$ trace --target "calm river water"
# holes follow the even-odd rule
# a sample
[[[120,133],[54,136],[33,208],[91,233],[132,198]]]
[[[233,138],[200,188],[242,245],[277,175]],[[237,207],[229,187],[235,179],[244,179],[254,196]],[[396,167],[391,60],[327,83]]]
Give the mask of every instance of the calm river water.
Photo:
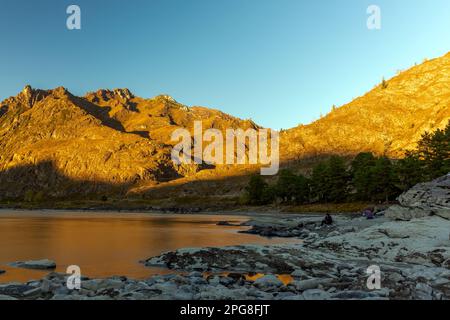
[[[123,275],[133,278],[145,278],[155,274],[171,272],[164,269],[144,267],[139,261],[164,252],[186,247],[221,246],[243,244],[268,244],[285,243],[289,241],[285,239],[266,239],[259,236],[237,233],[247,227],[234,227],[216,226],[217,222],[225,220],[230,222],[239,223],[250,219],[243,216],[211,215],[181,215],[97,212],[93,213],[62,211],[30,211],[0,210],[0,269],[7,272],[0,275],[0,283],[16,281],[24,282],[33,279],[38,279],[45,275],[47,271],[28,270],[9,267],[9,263],[17,261],[48,259],[54,260],[58,266],[56,271],[65,272],[68,265],[79,265],[83,275],[91,277],[106,277],[116,275]]]

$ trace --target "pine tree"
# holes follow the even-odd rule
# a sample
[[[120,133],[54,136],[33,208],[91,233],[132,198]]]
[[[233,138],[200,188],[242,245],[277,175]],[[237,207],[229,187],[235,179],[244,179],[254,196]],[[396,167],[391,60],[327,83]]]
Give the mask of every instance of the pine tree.
[[[328,192],[328,183],[327,170],[327,166],[325,162],[320,162],[320,163],[316,165],[313,169],[312,176],[312,183],[311,181],[314,198],[315,197],[319,202],[325,201],[327,200],[326,195]]]
[[[419,183],[427,180],[424,173],[423,168],[422,162],[416,155],[408,153],[404,159],[398,160],[394,167],[396,178],[397,176],[398,185],[397,185],[401,192],[407,191],[408,190],[415,185]]]
[[[397,181],[392,163],[387,157],[382,157],[377,159],[374,166],[370,168],[371,174],[371,180],[369,186],[369,192],[371,200],[386,201],[393,200],[399,194],[399,190],[397,186]]]
[[[419,141],[417,150],[415,154],[419,159],[424,161],[426,173],[429,179],[433,179],[443,175],[450,171],[450,120],[445,129],[439,129],[433,133],[429,133],[427,132],[423,134],[421,140]]]
[[[356,191],[356,196],[357,200],[370,200],[369,186],[373,178],[371,168],[375,165],[376,159],[372,153],[359,153],[351,163],[351,183],[353,187]]]
[[[267,204],[273,201],[274,195],[274,191],[265,181],[260,175],[253,175],[250,179],[248,186],[246,187],[246,191],[249,204],[256,205],[262,205]]]
[[[285,169],[280,171],[279,177],[277,183],[275,187],[277,197],[281,198],[283,202],[287,202],[304,203],[309,200],[310,187],[309,186],[309,180],[305,177],[301,175],[295,175],[290,169]]]
[[[340,202],[346,199],[347,193],[348,176],[344,160],[340,157],[336,156],[332,156],[328,161],[327,166],[327,172],[328,180],[327,178],[328,185],[327,190],[328,188],[327,200],[334,202]]]
[[[383,90],[388,88],[388,84],[384,77],[383,77],[381,85],[381,87]]]

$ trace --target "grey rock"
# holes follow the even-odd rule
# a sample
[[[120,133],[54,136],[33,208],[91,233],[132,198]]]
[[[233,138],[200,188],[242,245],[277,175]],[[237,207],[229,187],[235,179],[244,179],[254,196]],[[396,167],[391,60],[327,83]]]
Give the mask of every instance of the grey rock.
[[[284,300],[289,297],[293,296],[297,296],[294,293],[290,292],[278,292],[280,293],[276,294],[275,299],[278,300]]]
[[[432,300],[433,296],[433,291],[432,287],[427,284],[423,283],[417,283],[416,288],[415,286],[416,291],[415,298],[419,300]]]
[[[71,293],[71,289],[70,291],[66,286],[62,286],[58,288],[57,288],[52,292],[56,295],[60,294],[58,295],[69,295]]]
[[[292,296],[287,296],[282,299],[283,300],[289,300],[294,301],[292,300],[296,301],[305,300],[304,296],[302,295],[290,295]]]
[[[23,297],[24,293],[36,288],[27,285],[17,284],[7,284],[5,285],[0,285],[0,295],[3,295],[17,297]]]
[[[326,236],[330,237],[339,236],[340,234],[340,232],[338,231],[333,231],[331,232]]]
[[[146,297],[143,293],[137,292],[128,292],[130,293],[121,294],[120,297],[121,299],[128,300],[134,300],[136,301],[141,300],[145,300],[146,298]]]
[[[450,201],[448,191],[450,188],[450,173],[446,175],[430,182],[418,184],[398,197],[399,205],[391,206],[386,212],[386,217],[387,217],[393,220],[404,220],[408,221],[415,218],[420,218],[432,215],[436,215],[446,219],[450,219]]]
[[[160,291],[164,294],[168,294],[170,295],[174,294],[178,290],[178,286],[175,284],[171,282],[164,282],[162,283],[158,283],[152,286],[151,289]]]
[[[413,219],[421,218],[426,217],[431,215],[431,210],[427,210],[419,208],[415,208],[405,207],[398,205],[394,205],[387,209],[385,216],[390,219],[393,220],[409,221]]]
[[[196,296],[194,298],[205,300],[243,300],[248,298],[248,289],[244,288],[234,289],[230,289],[221,285],[217,286],[207,286]]]
[[[44,270],[55,269],[57,264],[53,261],[46,259],[42,259],[44,260],[35,260],[20,262],[22,261],[12,263],[11,266],[20,268],[33,269]]]
[[[194,272],[190,272],[188,275],[188,277],[203,277],[203,274],[202,273],[197,271],[192,271]]]
[[[302,291],[311,289],[315,289],[319,287],[319,285],[324,285],[333,281],[333,279],[326,279],[312,278],[314,279],[310,279],[299,281],[295,281],[291,283],[298,291]]]
[[[22,296],[25,297],[29,298],[30,297],[35,297],[40,295],[41,293],[41,289],[39,288],[36,288],[29,290],[23,293]]]
[[[284,284],[274,275],[266,275],[254,281],[254,285],[259,288],[264,289],[277,288],[282,286]]]
[[[99,280],[92,280],[82,281],[81,286],[84,289],[91,291],[96,291],[108,289],[122,289],[125,285],[122,281],[118,280],[110,279],[101,279]]]
[[[203,285],[208,284],[208,281],[205,279],[201,277],[194,277],[190,279],[190,283],[194,285]]]
[[[232,278],[228,277],[220,277],[220,281],[219,279],[220,284],[227,286],[232,284],[236,281]]]
[[[293,278],[300,279],[306,279],[308,276],[306,272],[300,269],[297,269],[291,273],[291,275]]]
[[[344,227],[340,229],[342,233],[349,233],[357,231],[357,229],[353,226],[348,226]]]
[[[374,292],[369,292],[357,290],[347,290],[349,291],[344,291],[333,294],[332,293],[332,298],[344,300],[360,299],[373,298],[379,297],[380,295]]]
[[[393,272],[387,275],[388,279],[395,283],[397,283],[401,281],[404,281],[405,280],[403,276],[400,274],[396,272]]]
[[[311,289],[304,291],[303,294],[302,294],[305,300],[326,300],[330,299],[331,296],[330,293],[320,289]]]
[[[211,285],[217,285],[221,283],[221,278],[218,276],[213,276],[208,278],[208,283]]]
[[[60,294],[56,294],[50,299],[53,300],[67,300],[65,301],[73,300],[77,301],[78,300],[82,300],[84,299],[83,296],[79,295],[72,295]]]

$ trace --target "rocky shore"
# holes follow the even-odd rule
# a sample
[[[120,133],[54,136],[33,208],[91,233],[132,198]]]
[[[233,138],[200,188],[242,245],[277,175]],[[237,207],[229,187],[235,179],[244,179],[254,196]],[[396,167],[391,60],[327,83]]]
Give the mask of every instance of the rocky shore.
[[[212,299],[314,300],[335,299],[342,300],[351,299],[378,300],[391,299],[450,300],[450,222],[448,212],[449,192],[445,187],[450,175],[429,184],[420,185],[408,194],[404,194],[398,208],[394,208],[395,212],[411,209],[412,202],[427,213],[418,217],[412,216],[407,218],[393,214],[391,209],[371,221],[359,216],[336,216],[333,226],[321,226],[322,217],[317,215],[286,217],[269,216],[255,217],[246,223],[250,228],[247,232],[269,237],[273,236],[298,238],[298,243],[266,246],[250,245],[216,248],[185,248],[146,259],[143,263],[148,266],[158,266],[174,270],[173,274],[156,276],[143,280],[128,279],[124,276],[105,279],[81,279],[81,290],[70,290],[66,288],[67,275],[52,272],[43,279],[22,284],[17,283],[0,285],[0,299],[49,299],[56,300],[115,299],[148,300],[169,299],[197,300]],[[380,288],[368,286],[368,281],[373,274],[374,267],[380,271]],[[436,188],[441,188],[442,194],[433,202],[427,190],[435,190],[430,194],[437,194]],[[226,222],[220,222],[226,228]],[[442,195],[447,198],[443,202]]]

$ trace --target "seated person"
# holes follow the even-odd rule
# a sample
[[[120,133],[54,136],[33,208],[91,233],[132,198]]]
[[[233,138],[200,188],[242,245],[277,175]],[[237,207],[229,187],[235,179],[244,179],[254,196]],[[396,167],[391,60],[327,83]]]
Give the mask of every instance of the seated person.
[[[326,214],[325,218],[322,221],[321,226],[326,225],[331,225],[333,222],[333,220],[330,214]]]
[[[364,215],[366,218],[370,220],[375,218],[375,214],[373,208],[366,208],[363,213],[363,217]]]

